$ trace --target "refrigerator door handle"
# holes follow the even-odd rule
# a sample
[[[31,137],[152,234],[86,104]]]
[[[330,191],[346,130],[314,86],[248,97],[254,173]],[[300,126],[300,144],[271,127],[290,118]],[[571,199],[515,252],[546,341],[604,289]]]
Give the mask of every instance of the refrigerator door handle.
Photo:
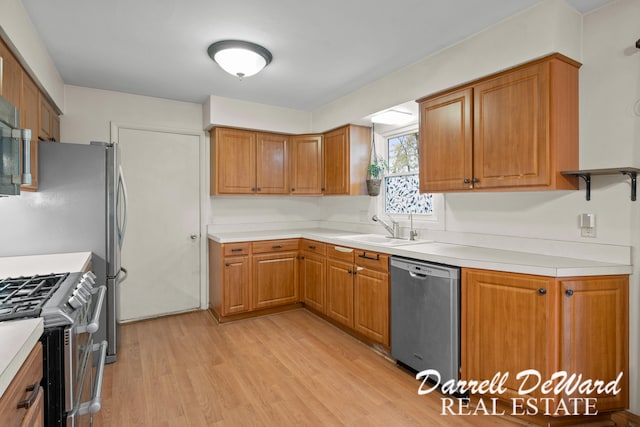
[[[128,198],[126,185],[123,172],[121,164],[118,167],[118,188],[119,186],[118,193],[119,194],[121,188],[123,197],[122,199],[123,205],[123,219],[121,227],[118,221],[118,231],[119,245],[121,249],[126,229],[127,223],[127,202]],[[121,202],[120,197],[118,197],[118,204]],[[117,212],[120,212],[119,205],[117,208]]]

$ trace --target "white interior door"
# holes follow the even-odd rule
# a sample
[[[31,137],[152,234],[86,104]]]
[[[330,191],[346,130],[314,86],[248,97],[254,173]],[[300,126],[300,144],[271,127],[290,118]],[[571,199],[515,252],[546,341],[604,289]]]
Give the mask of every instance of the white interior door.
[[[201,306],[200,277],[200,220],[199,135],[116,127],[117,140],[121,148],[122,165],[128,191],[128,224],[122,252],[122,264],[128,271],[128,278],[120,285],[118,295],[118,321],[128,321],[196,309]]]

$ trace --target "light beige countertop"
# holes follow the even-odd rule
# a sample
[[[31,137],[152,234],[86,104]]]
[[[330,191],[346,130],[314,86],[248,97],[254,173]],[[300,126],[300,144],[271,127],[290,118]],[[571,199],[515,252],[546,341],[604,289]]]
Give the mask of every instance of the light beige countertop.
[[[43,332],[43,320],[39,318],[26,319],[0,322],[0,398],[2,396],[37,342],[40,338]]]
[[[426,261],[468,268],[474,268],[555,277],[632,274],[632,266],[628,265],[565,257],[552,256],[532,253],[437,242],[413,242],[406,240],[406,244],[391,246],[359,242],[344,237],[359,234],[346,231],[317,228],[313,229],[276,230],[237,232],[208,233],[208,238],[220,243],[227,243],[294,238],[303,238],[315,240],[330,244],[346,246],[358,249],[374,251]]]
[[[24,256],[6,257],[0,257],[0,278],[56,273],[75,272],[79,272],[84,271],[91,261],[91,252],[79,252],[75,253],[65,253]]]

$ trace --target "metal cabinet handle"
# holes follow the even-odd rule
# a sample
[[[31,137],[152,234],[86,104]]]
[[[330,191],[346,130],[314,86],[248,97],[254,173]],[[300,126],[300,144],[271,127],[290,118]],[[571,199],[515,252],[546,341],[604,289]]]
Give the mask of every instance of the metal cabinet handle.
[[[322,186],[321,191],[324,192],[325,190],[324,186],[323,188]]]
[[[251,190],[252,192],[256,192],[256,188],[254,187],[252,187]]]
[[[570,289],[569,289],[565,291],[565,294],[570,297],[571,296],[574,294],[574,291]]]
[[[544,288],[540,288],[539,287],[538,292],[541,295],[545,295],[547,292],[548,291]]]
[[[261,191],[261,187],[258,187],[257,190],[259,193]]]
[[[309,245],[308,248],[312,250],[315,250],[316,248],[316,246],[314,245]]]
[[[463,181],[464,184],[469,184],[470,182],[471,181],[467,178],[466,177]]]
[[[353,270],[352,269],[348,269],[347,273],[348,271],[348,274],[353,274]]]
[[[235,248],[230,250],[232,251],[230,252],[241,252],[244,250],[241,248]]]
[[[479,179],[477,178],[473,178],[472,181],[472,183],[478,183],[479,181]]]
[[[295,192],[295,188],[291,188],[291,192]]]
[[[282,247],[282,245],[274,245],[273,244],[272,249],[281,249]]]
[[[37,397],[39,390],[39,386],[41,385],[37,382],[28,386],[27,386],[25,391],[30,392],[30,395],[24,400],[20,401],[17,405],[17,409],[23,409],[21,408],[27,409],[31,407],[34,403]]]
[[[231,265],[230,262],[225,262],[225,266],[228,267]]]
[[[366,255],[366,252],[362,252],[364,253],[358,255],[358,257],[365,259],[377,261],[381,260],[380,259],[380,255],[378,254],[376,254],[376,257],[370,257]]]

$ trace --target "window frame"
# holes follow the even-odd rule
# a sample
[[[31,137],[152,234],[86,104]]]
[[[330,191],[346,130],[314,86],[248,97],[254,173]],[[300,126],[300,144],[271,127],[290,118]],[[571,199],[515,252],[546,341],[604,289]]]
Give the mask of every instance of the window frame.
[[[422,228],[444,230],[444,194],[440,193],[432,193],[432,213],[428,214],[413,214],[413,218],[414,228]],[[387,162],[389,161],[388,146],[388,140],[392,138],[411,133],[419,133],[419,124],[417,122],[394,127],[389,127],[382,130],[374,135],[377,150]],[[410,174],[393,174],[385,173],[380,196],[376,208],[378,215],[385,215],[399,222],[402,227],[409,227],[409,218],[410,214],[386,213],[386,182],[385,178],[388,176],[401,176]]]

